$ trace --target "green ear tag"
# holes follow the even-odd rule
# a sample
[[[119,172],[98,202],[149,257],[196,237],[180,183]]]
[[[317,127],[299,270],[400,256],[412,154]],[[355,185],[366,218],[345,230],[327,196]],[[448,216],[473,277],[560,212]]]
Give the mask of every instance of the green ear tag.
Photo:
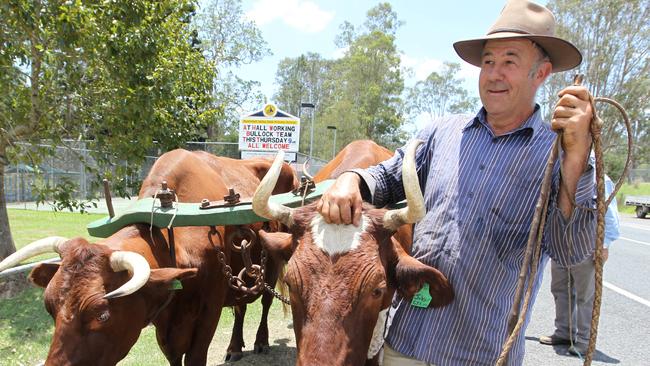
[[[411,305],[417,307],[423,308],[427,308],[430,303],[432,299],[432,298],[429,292],[429,284],[425,282],[421,289],[415,294],[411,302]]]
[[[177,279],[175,279],[171,282],[170,286],[170,290],[179,290],[183,289],[183,287],[181,281]]]

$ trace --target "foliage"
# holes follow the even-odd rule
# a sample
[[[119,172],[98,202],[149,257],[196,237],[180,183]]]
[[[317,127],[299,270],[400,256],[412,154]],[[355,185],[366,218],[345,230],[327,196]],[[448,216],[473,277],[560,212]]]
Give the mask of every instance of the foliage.
[[[476,98],[469,97],[467,91],[459,86],[463,80],[456,76],[461,66],[455,63],[447,63],[441,73],[432,73],[428,78],[407,89],[405,95],[409,102],[405,103],[402,98],[404,90],[404,71],[396,45],[397,33],[402,23],[388,3],[381,3],[368,11],[365,22],[359,27],[347,22],[342,23],[334,43],[345,53],[340,59],[332,60],[323,59],[319,54],[308,53],[295,58],[287,58],[281,61],[276,72],[277,91],[273,97],[280,108],[296,115],[300,115],[300,102],[313,102],[316,106],[314,134],[320,137],[314,147],[315,156],[330,157],[331,145],[322,140],[334,138],[328,126],[336,127],[338,149],[355,139],[371,139],[390,148],[394,148],[402,144],[408,136],[404,128],[405,112],[410,119],[421,113],[428,113],[432,116],[444,113],[460,113],[473,110],[477,102]],[[309,150],[310,119],[303,114],[303,127],[301,131],[301,151]]]
[[[578,72],[585,73],[585,83],[594,95],[609,97],[618,101],[627,109],[633,125],[633,139],[635,144],[633,168],[648,161],[650,156],[650,81],[650,54],[650,1],[646,0],[551,0],[548,5],[556,16],[558,23],[557,33],[573,42],[583,54],[583,62]],[[603,134],[603,146],[608,155],[605,168],[614,176],[619,176],[622,170],[626,151],[626,131],[617,110],[598,103],[599,114],[605,123]],[[563,87],[572,84],[573,73],[562,73],[552,76],[542,94],[545,104],[549,107],[555,104],[557,92]]]
[[[69,179],[64,177],[57,188],[52,188],[51,186],[37,187],[36,191],[37,191],[36,201],[37,205],[47,204],[52,207],[56,211],[68,210],[69,212],[73,212],[77,211],[81,213],[86,213],[88,209],[97,207],[97,202],[92,200],[76,199],[75,198],[78,191],[78,185]]]
[[[137,0],[89,1],[42,1],[12,0],[0,4],[0,70],[0,88],[4,91],[0,96],[0,169],[10,163],[27,162],[32,166],[38,166],[42,160],[55,154],[55,145],[65,145],[65,139],[87,140],[88,156],[78,158],[97,179],[107,176],[124,177],[133,175],[154,143],[163,150],[175,148],[185,141],[199,138],[205,129],[214,69],[196,46],[197,41],[189,26],[195,8],[193,0],[170,1]],[[127,195],[126,180],[112,181],[114,193]],[[0,221],[6,221],[4,202],[0,206]],[[60,198],[66,198],[71,185],[58,186],[65,192]],[[2,245],[12,241],[3,229]],[[114,166],[114,161],[127,161],[125,165]]]
[[[332,125],[339,128],[340,147],[356,139],[371,139],[387,147],[394,147],[401,144],[405,139],[405,134],[401,128],[403,123],[401,95],[404,87],[404,82],[400,66],[400,57],[395,43],[397,30],[402,24],[397,19],[397,15],[388,3],[381,3],[368,11],[366,21],[358,30],[351,24],[346,22],[341,27],[341,32],[337,39],[337,46],[346,49],[345,55],[334,64],[326,88],[331,91],[324,100],[318,118],[320,131],[324,132],[324,126]]]
[[[251,109],[250,105],[257,107],[264,104],[265,96],[259,91],[260,84],[258,81],[246,80],[236,75],[231,71],[225,71],[215,78],[213,90],[214,102],[214,110],[220,113],[215,113],[214,117],[208,127],[207,138],[212,141],[231,142],[238,142],[239,117],[243,112]]]
[[[276,74],[276,85],[278,85],[278,90],[274,96],[274,100],[279,108],[294,115],[303,117],[303,126],[307,126],[310,119],[307,119],[300,106],[302,102],[312,102],[316,107],[317,111],[323,108],[323,102],[325,97],[330,91],[326,89],[325,85],[328,79],[334,75],[330,74],[335,61],[323,59],[319,54],[313,53],[308,53],[295,58],[286,58],[280,61]],[[300,147],[301,152],[309,150],[309,128],[301,128]]]
[[[414,117],[422,113],[426,114],[431,119],[452,113],[454,114],[470,112],[474,112],[479,98],[469,96],[467,91],[462,85],[463,79],[456,76],[459,72],[461,67],[459,63],[445,62],[443,68],[439,73],[434,71],[424,80],[418,82],[411,88],[407,88],[407,103],[406,107],[410,116]]]
[[[212,93],[213,97],[211,105],[214,112],[210,119],[207,136],[211,140],[236,142],[237,138],[238,118],[247,105],[261,105],[264,101],[264,97],[259,90],[259,82],[244,79],[235,75],[232,70],[244,64],[249,64],[260,60],[271,52],[255,23],[244,19],[240,0],[213,0],[207,2],[205,7],[200,9],[195,20],[196,33],[201,39],[201,47],[206,58],[212,62],[217,71],[213,84]]]
[[[330,157],[330,143],[323,143],[322,137],[332,138],[327,126],[336,127],[339,148],[356,139],[371,139],[390,148],[399,145],[405,140],[406,135],[402,128],[403,123],[401,94],[404,87],[399,54],[395,44],[397,30],[401,24],[389,3],[381,3],[368,11],[364,24],[357,28],[349,22],[342,23],[340,33],[335,40],[338,47],[345,50],[344,56],[336,60],[325,60],[320,55],[312,53],[282,60],[276,73],[277,92],[274,97],[279,107],[295,115],[301,115],[300,106],[301,102],[312,102],[316,107],[314,122],[314,135],[321,137],[313,147],[315,156]],[[311,128],[305,121],[311,122],[310,114],[307,120],[303,114],[303,125],[310,128],[301,128],[301,151],[309,150],[309,136]]]

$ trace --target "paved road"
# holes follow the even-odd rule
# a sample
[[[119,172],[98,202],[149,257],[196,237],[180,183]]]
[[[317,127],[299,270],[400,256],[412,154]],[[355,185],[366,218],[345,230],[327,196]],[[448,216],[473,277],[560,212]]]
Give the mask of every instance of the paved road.
[[[640,366],[650,365],[650,219],[638,219],[630,215],[621,216],[621,237],[611,246],[609,259],[604,268],[604,286],[597,346],[592,365],[610,365],[614,364]],[[538,336],[551,334],[554,329],[554,304],[550,289],[550,264],[546,268],[543,284],[534,307],[532,319],[526,333],[527,339],[525,365],[583,365],[578,358],[568,355],[565,346],[545,346],[538,343]]]

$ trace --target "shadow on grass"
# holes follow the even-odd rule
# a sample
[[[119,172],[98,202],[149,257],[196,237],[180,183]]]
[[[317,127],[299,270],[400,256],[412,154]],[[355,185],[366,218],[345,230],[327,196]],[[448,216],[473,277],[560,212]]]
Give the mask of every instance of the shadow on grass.
[[[37,361],[45,359],[50,343],[53,330],[53,321],[45,309],[42,295],[44,290],[33,286],[29,286],[11,298],[0,300],[0,353],[7,364],[16,365],[23,363],[32,364]]]

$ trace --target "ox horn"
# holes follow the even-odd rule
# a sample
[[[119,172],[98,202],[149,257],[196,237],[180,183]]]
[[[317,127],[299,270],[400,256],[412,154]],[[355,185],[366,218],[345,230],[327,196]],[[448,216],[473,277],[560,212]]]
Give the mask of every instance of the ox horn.
[[[309,172],[307,163],[311,163],[311,159],[308,159],[303,163],[302,167],[303,169],[302,174],[309,180],[313,181],[314,179],[314,178]]]
[[[424,200],[419,184],[415,163],[415,157],[418,146],[424,142],[420,140],[413,140],[407,145],[403,160],[402,171],[402,179],[407,203],[407,207],[387,211],[384,216],[383,224],[386,229],[393,230],[397,230],[401,225],[406,224],[414,223],[424,217],[425,213]]]
[[[108,299],[126,296],[135,292],[145,285],[149,278],[151,270],[149,264],[143,256],[137,253],[126,251],[114,251],[110,257],[110,264],[112,269],[116,272],[124,270],[128,270],[131,275],[131,279],[117,289],[105,295],[104,298]]]
[[[293,226],[292,209],[288,207],[268,201],[270,197],[278,179],[282,166],[284,158],[284,151],[279,151],[272,165],[260,183],[254,194],[253,199],[252,206],[255,213],[260,216],[272,220],[277,220],[289,227]]]
[[[0,264],[0,271],[3,271],[14,266],[23,261],[41,254],[55,252],[61,256],[61,246],[69,239],[57,236],[50,236],[52,237],[43,238],[28,244],[19,250],[5,258]]]

